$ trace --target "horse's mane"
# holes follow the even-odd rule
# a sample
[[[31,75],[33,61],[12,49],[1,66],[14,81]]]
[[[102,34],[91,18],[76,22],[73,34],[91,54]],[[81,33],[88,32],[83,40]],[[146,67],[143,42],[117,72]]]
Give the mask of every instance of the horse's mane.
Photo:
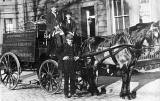
[[[133,33],[131,32],[136,31],[138,32],[143,29],[149,26],[152,26],[150,25],[154,23],[152,22],[148,23],[139,23],[134,26],[129,27],[129,33]]]
[[[149,22],[151,23],[139,23],[134,26],[129,27],[129,28],[122,31],[119,31],[115,33],[117,34],[113,34],[106,36],[98,36],[90,37],[86,39],[82,42],[82,47],[91,47],[89,48],[94,49],[90,51],[95,51],[96,48],[97,50],[97,47],[109,47],[113,46],[117,44],[131,44],[135,45],[138,42],[142,42],[142,40],[147,36],[148,38],[147,33],[148,32],[150,28],[153,23],[154,22]],[[86,45],[91,45],[89,46]]]
[[[149,22],[151,23],[139,23],[134,26],[129,27],[128,32],[128,33],[130,36],[131,41],[134,45],[136,42],[142,41],[141,40],[146,37],[147,33],[147,32],[150,28],[153,23],[154,22]]]
[[[130,44],[128,43],[129,41],[129,36],[127,36],[126,32],[122,32],[121,30],[121,32],[114,34],[113,34],[106,36],[98,36],[90,37],[83,42],[82,47],[89,47],[86,45],[90,45],[91,49],[94,49],[91,51],[96,51],[94,50],[98,47],[110,47],[116,44],[116,43],[121,44],[126,44],[124,43]]]

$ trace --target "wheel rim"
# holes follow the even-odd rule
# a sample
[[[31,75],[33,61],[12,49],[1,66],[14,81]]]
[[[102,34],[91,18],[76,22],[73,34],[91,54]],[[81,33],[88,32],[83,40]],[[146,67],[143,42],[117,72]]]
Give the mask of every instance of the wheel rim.
[[[60,70],[58,70],[58,65],[56,61],[52,60],[47,60],[45,61],[44,61],[40,67],[39,72],[39,79],[41,88],[47,92],[52,94],[56,93],[60,89],[62,81],[62,74]]]
[[[17,85],[19,80],[19,76],[20,70],[19,72],[20,65],[18,60],[16,56],[12,53],[7,53],[3,55],[0,60],[0,80],[3,85],[9,89],[14,89]]]

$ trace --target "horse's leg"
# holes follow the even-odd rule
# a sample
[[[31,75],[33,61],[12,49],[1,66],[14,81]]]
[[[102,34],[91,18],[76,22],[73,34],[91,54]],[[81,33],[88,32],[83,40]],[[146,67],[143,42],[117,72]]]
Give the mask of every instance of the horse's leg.
[[[82,74],[80,74],[82,79],[82,83],[80,89],[80,90],[84,90],[82,89],[87,90],[87,88],[88,76],[87,77],[88,71],[87,70],[83,70],[82,68],[81,73]]]
[[[96,95],[99,95],[99,91],[97,87],[96,78],[96,72],[92,67],[93,73],[92,71],[93,75],[92,81],[93,85],[94,91]]]
[[[88,89],[91,94],[94,95],[94,94],[98,95],[99,93],[99,91],[98,91],[95,79],[96,79],[95,74],[93,68],[89,68],[88,71],[88,77],[89,89]]]
[[[127,82],[127,86],[126,87],[127,91],[128,99],[134,99],[136,96],[136,92],[132,91],[134,92],[130,92],[130,83],[132,74],[133,68],[129,68],[128,72],[128,76],[126,77],[128,77]]]
[[[120,94],[120,98],[121,96],[124,100],[125,96],[127,96],[127,93],[126,95],[127,92],[127,88],[126,90],[127,86],[126,88],[127,84],[127,75],[128,77],[127,73],[127,69],[128,69],[126,65],[124,64],[122,68],[122,85]]]
[[[130,83],[131,79],[132,71],[129,67],[128,69],[127,76],[127,80],[126,84],[127,82],[126,87],[126,93],[129,100],[133,98],[132,97],[130,91]]]
[[[134,98],[135,98],[136,94],[137,93],[133,92],[131,94],[130,89],[130,84],[132,73],[132,68],[129,67],[131,66],[127,67],[127,65],[123,65],[122,70],[122,89],[121,87],[120,97],[122,97],[124,99],[126,97],[130,100]]]

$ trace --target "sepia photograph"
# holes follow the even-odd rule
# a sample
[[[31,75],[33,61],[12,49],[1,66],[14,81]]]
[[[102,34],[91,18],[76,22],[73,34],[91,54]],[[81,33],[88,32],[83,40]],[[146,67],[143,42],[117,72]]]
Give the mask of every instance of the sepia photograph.
[[[159,9],[160,0],[0,0],[0,101],[160,101],[160,7]]]

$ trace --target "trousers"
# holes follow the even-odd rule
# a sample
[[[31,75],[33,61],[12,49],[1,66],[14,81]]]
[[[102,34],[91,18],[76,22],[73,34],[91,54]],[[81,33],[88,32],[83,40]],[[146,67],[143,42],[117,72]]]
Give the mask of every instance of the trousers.
[[[73,62],[76,62],[72,59],[68,59],[70,60],[64,60],[64,95],[67,96],[70,94],[72,95],[75,94],[76,87],[75,83],[76,79],[75,67],[75,63]]]

